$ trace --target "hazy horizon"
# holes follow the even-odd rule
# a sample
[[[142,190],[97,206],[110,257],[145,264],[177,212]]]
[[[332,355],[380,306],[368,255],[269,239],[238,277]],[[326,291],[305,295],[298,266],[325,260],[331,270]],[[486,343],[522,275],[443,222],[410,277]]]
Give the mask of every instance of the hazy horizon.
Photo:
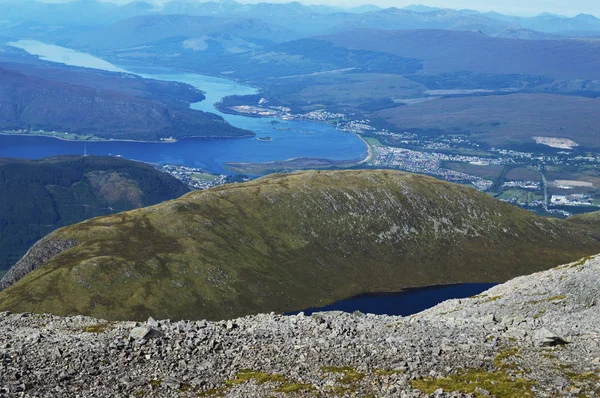
[[[363,5],[373,4],[384,8],[393,7],[403,8],[409,5],[418,4],[432,7],[456,9],[470,9],[483,12],[494,11],[505,14],[523,16],[534,16],[545,12],[563,15],[571,17],[582,13],[596,15],[600,15],[600,2],[592,2],[588,0],[573,0],[569,2],[562,0],[532,0],[525,2],[521,0],[432,0],[424,1],[400,0],[301,0],[301,4],[319,4],[347,8],[355,7]],[[289,3],[289,0],[235,0],[241,3],[257,3],[261,2],[284,3]],[[62,3],[77,0],[37,0],[49,3]],[[132,2],[132,0],[99,0],[120,4]],[[152,3],[163,3],[171,0],[140,0]],[[0,0],[0,3],[13,2],[16,0]],[[202,2],[211,0],[197,0]]]

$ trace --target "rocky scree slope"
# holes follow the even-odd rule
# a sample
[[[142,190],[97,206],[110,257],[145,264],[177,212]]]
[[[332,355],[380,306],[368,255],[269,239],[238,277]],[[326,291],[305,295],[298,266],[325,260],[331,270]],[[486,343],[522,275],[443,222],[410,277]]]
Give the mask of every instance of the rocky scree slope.
[[[219,322],[155,320],[150,318],[147,322],[112,322],[79,316],[67,318],[45,315],[0,313],[0,396],[71,397],[77,395],[89,397],[129,396],[166,397],[312,397],[317,396],[442,397],[595,397],[600,395],[600,255],[539,273],[515,279],[472,298],[448,301],[422,313],[407,317],[378,316],[359,313],[350,314],[337,312],[290,316],[266,314]]]
[[[540,217],[469,188],[425,176],[393,171],[310,172],[269,176],[246,184],[232,185],[188,194],[179,199],[146,208],[91,220],[53,232],[39,249],[54,242],[77,242],[75,246],[42,262],[23,259],[37,268],[0,294],[0,309],[22,312],[45,312],[61,315],[87,315],[115,320],[156,318],[187,319],[221,319],[272,311],[284,312],[317,306],[365,292],[398,291],[402,288],[446,283],[502,281],[600,252],[598,237],[589,226]]]

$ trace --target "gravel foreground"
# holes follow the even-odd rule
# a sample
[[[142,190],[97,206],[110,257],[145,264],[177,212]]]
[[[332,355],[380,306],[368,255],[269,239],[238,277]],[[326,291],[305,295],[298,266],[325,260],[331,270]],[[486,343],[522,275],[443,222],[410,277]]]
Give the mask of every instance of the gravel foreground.
[[[318,397],[322,396],[375,397],[528,397],[600,397],[600,255],[548,271],[514,279],[473,298],[448,301],[414,316],[398,317],[333,312],[292,316],[266,314],[219,322],[189,321],[108,322],[79,316],[65,318],[48,315],[0,313],[0,397]]]

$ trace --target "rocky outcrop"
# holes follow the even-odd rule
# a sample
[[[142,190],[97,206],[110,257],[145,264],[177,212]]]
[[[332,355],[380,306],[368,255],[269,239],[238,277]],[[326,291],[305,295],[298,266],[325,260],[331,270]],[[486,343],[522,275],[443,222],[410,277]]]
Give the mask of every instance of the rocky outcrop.
[[[318,313],[311,316],[260,315],[218,322],[188,321],[109,322],[80,316],[67,318],[45,315],[0,313],[0,396],[106,397],[111,396],[191,396],[263,397],[278,396],[486,397],[521,397],[598,396],[600,392],[600,256],[506,282],[476,297],[449,301],[410,317],[377,316],[359,313]]]
[[[54,239],[52,233],[36,243],[6,274],[0,281],[0,291],[1,291],[16,283],[26,275],[32,271],[38,268],[50,259],[67,250],[77,245],[76,240],[70,240]]]

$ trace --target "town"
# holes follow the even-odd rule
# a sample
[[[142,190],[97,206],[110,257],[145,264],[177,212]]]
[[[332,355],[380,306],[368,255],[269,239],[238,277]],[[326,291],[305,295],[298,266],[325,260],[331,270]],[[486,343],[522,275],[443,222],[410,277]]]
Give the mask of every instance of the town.
[[[229,182],[229,176],[225,175],[214,175],[197,168],[193,168],[180,165],[172,165],[167,164],[156,166],[157,169],[171,175],[184,183],[194,190],[204,190],[215,186],[222,185]]]
[[[586,207],[595,208],[600,207],[600,193],[591,182],[579,181],[560,184],[560,180],[546,182],[545,170],[549,168],[560,170],[567,168],[596,168],[600,163],[600,156],[573,151],[574,146],[549,154],[543,151],[536,153],[529,151],[484,146],[464,135],[421,135],[409,131],[398,132],[376,127],[372,121],[355,115],[328,111],[324,109],[294,114],[287,107],[269,106],[267,99],[261,99],[258,106],[243,105],[227,108],[233,112],[260,117],[269,117],[284,120],[308,120],[331,124],[340,130],[360,136],[369,146],[369,158],[360,163],[364,166],[391,168],[430,175],[449,181],[469,185],[481,191],[485,191],[503,201],[530,209],[540,209],[547,213],[567,216],[572,214],[564,208]],[[531,175],[523,176],[516,175],[511,179],[506,177],[504,172],[513,169],[528,169],[540,179],[536,181],[530,180]],[[538,137],[532,137],[533,142],[543,145],[548,140],[542,140]],[[497,176],[489,172],[493,169],[498,170]]]

